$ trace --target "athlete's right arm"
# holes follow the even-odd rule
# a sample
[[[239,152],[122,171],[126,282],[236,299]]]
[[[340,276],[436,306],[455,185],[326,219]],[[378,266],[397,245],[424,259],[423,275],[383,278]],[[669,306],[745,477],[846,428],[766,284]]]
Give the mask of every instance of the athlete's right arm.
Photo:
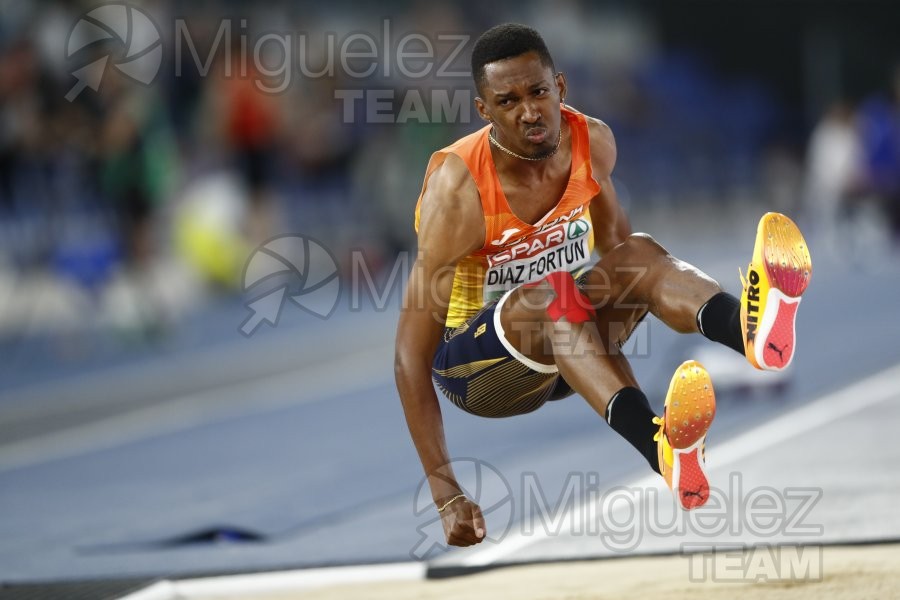
[[[446,445],[440,405],[432,383],[431,371],[433,358],[443,333],[450,297],[455,267],[459,260],[483,246],[485,225],[477,188],[465,164],[457,156],[449,155],[443,164],[430,175],[421,203],[417,255],[409,280],[397,330],[395,360],[395,378],[410,433],[428,479],[434,501],[439,507],[462,492],[449,465],[450,459]],[[478,505],[460,498],[452,503],[441,515],[448,544],[463,546],[479,543],[484,536],[484,523]]]

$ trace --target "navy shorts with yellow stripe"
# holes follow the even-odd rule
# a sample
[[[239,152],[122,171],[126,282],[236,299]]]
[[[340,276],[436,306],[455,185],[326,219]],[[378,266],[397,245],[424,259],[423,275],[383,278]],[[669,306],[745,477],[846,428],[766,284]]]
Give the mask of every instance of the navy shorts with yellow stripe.
[[[470,413],[486,417],[505,417],[532,412],[548,401],[557,400],[573,394],[572,390],[559,374],[555,366],[540,365],[523,356],[507,342],[497,312],[509,294],[499,300],[488,304],[468,321],[459,327],[446,329],[433,360],[433,381],[453,404]]]

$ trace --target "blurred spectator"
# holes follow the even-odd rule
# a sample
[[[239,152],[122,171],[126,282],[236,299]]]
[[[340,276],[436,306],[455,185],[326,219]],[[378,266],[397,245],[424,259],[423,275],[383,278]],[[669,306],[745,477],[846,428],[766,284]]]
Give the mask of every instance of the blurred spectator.
[[[839,225],[848,208],[848,203],[852,195],[859,192],[862,181],[864,162],[863,150],[854,114],[850,106],[844,102],[837,102],[829,109],[814,129],[809,141],[807,165],[806,198],[807,208],[813,220],[814,228],[822,237],[829,248],[837,248],[840,236]]]
[[[170,197],[177,177],[175,150],[166,117],[160,112],[162,107],[156,95],[135,87],[118,76],[107,77],[105,116],[99,132],[100,186],[102,194],[113,204],[129,267],[145,268],[158,253],[155,226],[161,209]]]
[[[279,134],[283,119],[281,115],[279,98],[261,90],[260,86],[265,85],[265,77],[251,63],[244,66],[245,72],[241,72],[239,62],[243,60],[237,47],[231,52],[232,62],[224,65],[226,70],[211,88],[212,93],[221,95],[219,118],[237,170],[241,176],[248,192],[249,207],[246,231],[249,240],[255,244],[261,244],[272,235],[275,228],[272,193],[269,183],[273,179],[274,164],[279,151]]]
[[[900,244],[900,66],[894,72],[890,99],[878,94],[869,98],[861,105],[860,114],[862,140],[865,156],[867,191],[873,194],[887,215],[895,243]]]

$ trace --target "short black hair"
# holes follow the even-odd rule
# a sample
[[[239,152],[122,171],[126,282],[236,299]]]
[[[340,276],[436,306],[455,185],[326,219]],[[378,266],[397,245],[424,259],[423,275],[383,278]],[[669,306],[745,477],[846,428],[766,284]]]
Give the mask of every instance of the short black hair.
[[[555,68],[548,49],[541,35],[534,29],[524,25],[513,23],[505,23],[493,27],[483,33],[476,41],[472,52],[471,61],[472,72],[477,91],[481,93],[484,84],[485,66],[490,63],[518,56],[533,51],[537,53],[543,65],[548,66],[555,72]]]

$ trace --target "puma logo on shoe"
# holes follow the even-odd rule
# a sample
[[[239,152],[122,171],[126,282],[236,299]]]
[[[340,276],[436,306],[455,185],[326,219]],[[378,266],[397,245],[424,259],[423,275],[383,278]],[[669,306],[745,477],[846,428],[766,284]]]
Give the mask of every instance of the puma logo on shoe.
[[[784,362],[783,351],[787,349],[788,345],[787,343],[783,348],[779,349],[773,342],[769,342],[767,347],[776,352],[777,352],[782,362]]]

